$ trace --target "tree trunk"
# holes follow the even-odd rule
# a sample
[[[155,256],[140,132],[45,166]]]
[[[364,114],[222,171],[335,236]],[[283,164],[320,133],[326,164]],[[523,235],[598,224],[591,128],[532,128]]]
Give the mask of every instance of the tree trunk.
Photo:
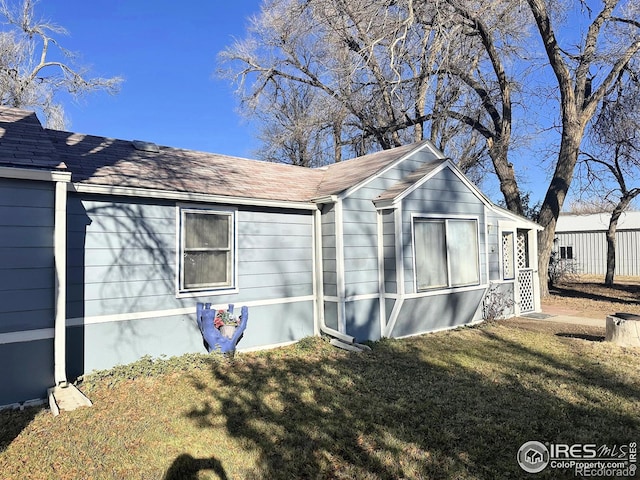
[[[612,220],[609,225],[609,227],[606,235],[607,247],[607,253],[605,281],[605,285],[610,286],[614,284],[615,267],[616,233],[616,226]]]
[[[548,277],[549,262],[553,248],[557,220],[571,183],[579,152],[579,148],[583,134],[583,128],[577,120],[577,114],[574,109],[573,112],[564,112],[569,114],[573,113],[576,117],[565,116],[559,154],[554,174],[542,205],[538,222],[544,229],[538,233],[538,265],[540,280],[540,290],[541,296],[549,296],[548,281],[542,280]]]
[[[617,224],[621,215],[628,207],[632,199],[625,195],[623,195],[611,214],[608,230],[606,235],[607,247],[607,260],[605,280],[605,285],[610,286],[614,284],[615,269],[616,265],[615,261],[616,251],[616,236]]]
[[[500,189],[504,197],[507,209],[519,215],[525,216],[522,201],[513,166],[508,160],[508,142],[509,134],[506,139],[502,138],[498,140],[489,139],[487,142],[489,147],[489,152],[495,171],[500,183]]]

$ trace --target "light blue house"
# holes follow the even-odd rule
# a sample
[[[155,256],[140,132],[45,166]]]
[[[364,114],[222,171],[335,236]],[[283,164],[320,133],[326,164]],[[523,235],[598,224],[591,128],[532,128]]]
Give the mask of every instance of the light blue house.
[[[60,385],[84,373],[134,361],[144,355],[161,356],[205,351],[195,318],[196,302],[208,302],[221,307],[231,303],[250,307],[250,322],[237,348],[247,350],[285,345],[309,335],[327,334],[347,342],[413,335],[482,321],[486,291],[494,288],[513,303],[507,314],[539,311],[536,224],[493,205],[463,174],[428,141],[396,148],[314,170],[133,142],[43,129],[33,112],[0,107],[0,372],[0,406],[44,397],[48,386]]]

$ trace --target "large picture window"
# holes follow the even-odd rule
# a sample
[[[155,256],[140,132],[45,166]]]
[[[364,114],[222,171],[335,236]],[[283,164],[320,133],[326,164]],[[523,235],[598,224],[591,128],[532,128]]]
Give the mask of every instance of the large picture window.
[[[414,235],[415,269],[417,290],[422,291],[430,289],[475,285],[480,283],[477,221],[466,219],[438,219],[416,218],[414,222]]]
[[[227,212],[208,210],[181,209],[180,268],[180,291],[184,292],[234,288],[234,212]]]

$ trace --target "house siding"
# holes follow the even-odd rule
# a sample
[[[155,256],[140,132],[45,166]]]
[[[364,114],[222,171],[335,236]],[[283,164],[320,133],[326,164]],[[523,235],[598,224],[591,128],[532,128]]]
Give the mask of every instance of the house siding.
[[[421,187],[410,194],[402,201],[403,223],[402,227],[403,239],[404,277],[406,293],[416,293],[413,252],[412,217],[427,214],[442,218],[448,218],[460,216],[478,219],[480,284],[484,284],[487,280],[485,225],[484,206],[474,193],[449,169],[446,168],[436,174]]]
[[[25,180],[0,179],[0,295],[0,334],[28,333],[37,330],[52,330],[54,325],[55,274],[54,269],[54,188],[53,183]],[[47,388],[53,385],[53,339],[0,343],[0,375],[3,385],[0,391],[0,405],[6,405],[27,400],[44,398]]]
[[[53,364],[54,353],[53,344],[53,339],[43,339],[34,341],[0,344],[0,377],[2,381],[2,388],[0,388],[0,406],[8,405],[29,400],[41,399],[45,397],[48,388],[54,385]]]
[[[71,324],[83,332],[69,335],[83,338],[83,342],[77,342],[75,357],[82,360],[85,372],[132,361],[143,355],[177,354],[196,351],[205,351],[195,321],[196,302],[209,302],[216,305],[254,303],[250,310],[250,324],[238,348],[253,348],[296,340],[313,333],[313,302],[309,300],[297,302],[294,298],[313,296],[313,218],[310,212],[240,207],[236,209],[237,223],[238,293],[196,296],[176,296],[176,253],[178,234],[177,207],[174,202],[148,202],[136,199],[70,195],[68,210],[68,291],[67,315]],[[154,319],[127,320],[126,316],[137,312],[149,317],[157,313]],[[170,316],[175,309],[192,309],[193,313]],[[190,208],[217,208],[213,205],[181,205]],[[294,303],[283,303],[292,298]]]
[[[485,289],[424,297],[407,299],[403,304],[399,318],[392,332],[392,337],[399,337],[413,335],[426,332],[450,328],[464,325],[480,319],[480,306]]]
[[[0,179],[0,228],[3,232],[0,236],[0,333],[14,332],[48,328],[52,328],[54,323],[54,305],[55,283],[53,247],[54,231],[54,191],[52,183],[22,180]]]

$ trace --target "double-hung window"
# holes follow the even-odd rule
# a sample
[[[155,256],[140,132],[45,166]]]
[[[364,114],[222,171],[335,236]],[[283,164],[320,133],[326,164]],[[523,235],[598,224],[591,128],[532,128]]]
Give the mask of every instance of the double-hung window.
[[[226,290],[234,288],[234,263],[235,259],[234,232],[234,212],[213,210],[182,208],[180,212],[180,258],[179,289],[181,293],[188,292],[219,290]]]
[[[433,289],[476,285],[480,283],[478,232],[477,219],[446,219],[414,218],[414,236],[415,270],[417,291],[423,291]]]

